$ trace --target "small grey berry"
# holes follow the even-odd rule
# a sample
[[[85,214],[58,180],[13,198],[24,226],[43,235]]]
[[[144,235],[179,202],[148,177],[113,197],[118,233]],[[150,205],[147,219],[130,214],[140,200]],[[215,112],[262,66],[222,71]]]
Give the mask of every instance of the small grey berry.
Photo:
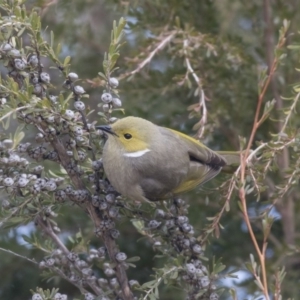
[[[109,209],[108,214],[111,218],[117,218],[119,214],[119,208],[114,206],[113,206]]]
[[[92,269],[88,268],[83,268],[81,271],[84,276],[88,276],[93,274],[93,273]]]
[[[42,93],[43,89],[43,88],[40,84],[36,84],[35,86],[34,84],[34,88],[33,93],[36,95],[40,95]]]
[[[5,105],[7,101],[6,98],[0,98],[0,106],[3,105]]]
[[[0,162],[3,164],[8,164],[8,158],[6,157],[2,157],[1,159],[0,157]]]
[[[73,119],[75,116],[75,115],[74,111],[73,111],[69,109],[67,109],[64,114],[65,117],[69,119]]]
[[[14,64],[15,68],[22,71],[23,70],[26,68],[26,63],[23,59],[19,59],[18,58],[14,59]]]
[[[105,198],[106,200],[109,204],[113,204],[114,203],[116,198],[114,194],[107,194]]]
[[[111,276],[115,275],[115,271],[111,268],[107,268],[104,270],[104,274],[108,277],[112,277]]]
[[[54,296],[54,300],[67,300],[67,295],[58,293],[57,292]]]
[[[39,264],[39,268],[41,269],[45,269],[46,267],[46,265],[45,261],[41,261]]]
[[[82,162],[83,161],[84,161],[87,156],[88,155],[84,152],[79,150],[78,153],[78,160]]]
[[[78,75],[76,73],[72,72],[70,72],[67,76],[70,81],[74,81],[78,79]]]
[[[111,229],[110,232],[110,234],[113,239],[117,239],[120,235],[120,232],[116,229]]]
[[[58,97],[54,95],[49,95],[48,97],[50,101],[54,104],[58,101],[57,100]]]
[[[12,48],[9,52],[8,50],[8,55],[12,57],[21,57],[21,54],[19,50],[13,48],[13,50]]]
[[[191,225],[186,223],[185,223],[183,225],[182,223],[181,229],[184,231],[182,232],[188,233],[193,229]]]
[[[84,268],[85,268],[89,265],[83,260],[77,260],[75,263],[76,266],[81,269]]]
[[[150,220],[148,224],[148,228],[150,229],[154,229],[158,228],[161,224],[162,223],[155,220]]]
[[[23,187],[25,187],[29,182],[29,180],[25,178],[20,178],[18,181],[17,185],[22,188]]]
[[[67,198],[67,196],[64,190],[60,190],[56,191],[55,195],[55,199],[60,202],[62,202],[66,200]]]
[[[41,72],[40,75],[40,80],[45,83],[50,83],[50,76],[49,74],[45,72]]]
[[[55,191],[57,187],[57,186],[55,182],[56,181],[50,180],[45,184],[45,187],[43,187],[49,191]]]
[[[45,136],[40,132],[36,134],[35,138],[36,142],[40,143],[45,141]]]
[[[13,165],[15,165],[19,163],[20,161],[20,156],[16,154],[11,154],[8,159],[8,164]]]
[[[172,228],[176,225],[175,224],[174,220],[167,220],[165,224],[168,229]]]
[[[103,278],[99,278],[98,281],[99,286],[102,288],[103,288],[107,287],[108,283],[108,280]]]
[[[34,167],[32,171],[34,174],[40,175],[44,169],[45,168],[41,165],[37,165],[39,166]]]
[[[6,209],[10,208],[10,202],[6,199],[2,200],[2,203],[1,204],[4,209]]]
[[[112,101],[113,106],[117,108],[122,106],[122,101],[118,98],[113,98]]]
[[[197,277],[201,277],[205,275],[204,274],[202,270],[198,268],[196,268],[195,273],[197,276]]]
[[[68,253],[67,257],[70,261],[75,262],[77,259],[78,261],[78,255],[76,253],[72,252]]]
[[[78,126],[75,126],[73,130],[73,131],[75,134],[76,135],[81,136],[83,134],[83,130],[82,127]]]
[[[163,244],[159,241],[155,241],[153,245],[155,247],[159,247]]]
[[[60,233],[61,231],[61,229],[57,226],[53,226],[53,231],[57,233]]]
[[[117,78],[112,77],[112,78],[109,79],[109,85],[113,88],[117,88],[119,84],[119,82]]]
[[[195,244],[194,246],[193,244],[192,251],[197,254],[201,254],[202,252],[202,248],[199,244]]]
[[[3,182],[4,186],[9,187],[13,185],[14,183],[14,182],[13,178],[7,177],[3,180]]]
[[[27,159],[23,158],[21,158],[20,161],[20,165],[24,167],[28,165],[29,165],[29,161]]]
[[[45,119],[46,121],[46,122],[50,123],[54,123],[55,121],[55,117],[53,116],[49,116]]]
[[[13,46],[9,43],[6,43],[2,44],[0,49],[3,51],[7,52],[8,51],[9,51],[13,49]]]
[[[36,293],[34,295],[33,293],[32,300],[43,300],[42,296],[40,294]]]
[[[78,85],[74,86],[73,90],[74,94],[79,95],[81,95],[85,93],[85,91],[83,87]]]
[[[113,98],[112,99],[112,95],[109,93],[103,93],[101,97],[102,102],[106,103],[107,104],[111,102]]]
[[[39,79],[38,76],[34,76],[34,74],[31,78],[31,81],[33,85],[38,84],[39,83]]]
[[[130,280],[129,283],[130,287],[136,287],[140,286],[139,282],[136,280]]]
[[[56,249],[52,252],[54,256],[61,256],[63,254],[62,250],[58,249]]]
[[[7,149],[10,149],[13,145],[13,141],[10,139],[5,139],[2,141],[2,145]]]
[[[30,143],[27,143],[23,144],[19,144],[17,148],[17,151],[21,153],[23,153],[27,151],[27,150],[30,145]]]
[[[104,104],[102,107],[104,112],[109,112],[110,108],[110,105],[108,104]]]
[[[178,224],[183,224],[188,222],[188,217],[184,216],[179,216],[177,219]]]
[[[209,300],[218,300],[219,299],[219,295],[216,293],[214,292],[210,294]]]
[[[46,260],[46,264],[48,267],[52,267],[55,263],[55,259],[51,258],[49,258]]]
[[[100,171],[98,170],[102,169],[103,165],[102,160],[98,160],[96,161],[92,161],[92,167],[94,171]]]
[[[30,66],[34,68],[38,66],[38,57],[35,55],[31,55],[28,61],[28,62],[30,65]]]
[[[165,212],[161,209],[157,209],[155,213],[155,215],[159,218],[164,218],[165,216]]]
[[[210,282],[209,277],[208,276],[204,276],[200,278],[200,280],[202,287],[206,287],[209,286]]]
[[[127,259],[127,255],[123,252],[118,252],[120,253],[117,253],[115,257],[118,262],[122,262],[126,260]]]
[[[187,264],[186,265],[186,269],[189,274],[194,274],[196,272],[196,268],[195,268],[194,264],[189,263]]]
[[[94,300],[95,298],[91,293],[87,293],[84,295],[84,299],[87,300]]]
[[[85,106],[84,102],[80,101],[75,101],[74,104],[74,108],[79,111],[81,111],[85,110]]]
[[[102,200],[103,201],[99,201],[99,206],[98,204],[99,210],[105,210],[109,207],[108,206],[107,202]]]
[[[110,279],[110,286],[116,289],[117,287],[118,289],[119,285],[117,278],[114,278]]]
[[[109,122],[110,124],[114,123],[119,119],[115,117],[111,117],[110,119],[109,117]]]

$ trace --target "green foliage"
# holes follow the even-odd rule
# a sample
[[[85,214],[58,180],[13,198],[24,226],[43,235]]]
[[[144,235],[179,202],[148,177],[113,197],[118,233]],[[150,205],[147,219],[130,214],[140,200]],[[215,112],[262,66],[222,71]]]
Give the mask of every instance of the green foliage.
[[[30,8],[31,1],[1,1],[0,42],[1,67],[0,90],[0,198],[1,251],[0,268],[7,270],[5,279],[1,280],[0,295],[7,299],[27,299],[30,295],[29,290],[47,300],[65,296],[89,299],[117,298],[130,299],[124,292],[127,279],[137,278],[139,282],[131,282],[130,289],[139,299],[257,299],[261,297],[276,299],[298,299],[298,261],[299,165],[299,105],[300,85],[297,81],[299,70],[299,16],[297,3],[276,2],[272,7],[259,2],[222,1],[214,2],[166,0],[162,1],[82,1],[36,2],[37,8]],[[199,190],[183,196],[185,201],[156,203],[156,210],[146,204],[139,206],[117,195],[105,179],[100,160],[103,142],[94,127],[96,123],[111,123],[124,113],[136,115],[190,134],[195,131],[195,136],[216,150],[253,149],[249,156],[233,176],[224,175]],[[178,217],[188,217],[188,225],[193,224],[191,233],[183,233]],[[241,275],[237,270],[246,270],[251,277],[237,279],[235,284],[226,280]],[[121,250],[130,258],[121,263],[114,257]],[[20,231],[31,224],[36,225],[32,233]],[[152,219],[160,223],[156,229],[148,226]],[[42,270],[43,281],[38,280],[37,263]],[[106,92],[114,99],[106,102],[101,99]],[[87,80],[80,80],[74,70]],[[18,269],[18,278],[13,275]]]

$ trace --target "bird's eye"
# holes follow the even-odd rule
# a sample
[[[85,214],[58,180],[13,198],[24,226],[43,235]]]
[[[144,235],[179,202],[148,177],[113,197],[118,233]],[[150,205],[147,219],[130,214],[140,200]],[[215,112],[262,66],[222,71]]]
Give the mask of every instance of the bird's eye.
[[[131,139],[132,137],[132,135],[128,133],[125,133],[124,135],[125,139]]]

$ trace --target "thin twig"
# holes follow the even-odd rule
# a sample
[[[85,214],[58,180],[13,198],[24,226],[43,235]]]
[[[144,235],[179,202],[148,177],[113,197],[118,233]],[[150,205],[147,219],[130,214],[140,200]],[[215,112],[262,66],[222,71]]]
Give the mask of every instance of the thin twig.
[[[293,112],[294,111],[300,97],[300,93],[298,93],[295,98],[292,105],[286,118],[285,117],[285,121],[281,128],[278,140],[280,140],[282,136],[291,117]]]
[[[49,221],[48,220],[44,221],[40,216],[38,217],[37,217],[36,221],[42,229],[44,233],[46,233],[55,243],[63,252],[67,257],[70,253],[70,252],[66,247],[55,233],[53,230],[51,225]],[[92,290],[94,291],[96,295],[100,295],[101,294],[101,290],[94,284],[92,284],[89,280],[88,283]],[[76,269],[76,266],[77,265],[73,264],[75,267]]]
[[[125,77],[131,76],[141,71],[146,65],[150,63],[154,56],[161,50],[173,39],[176,34],[176,31],[172,31],[172,32],[161,40],[157,45],[153,51],[151,51],[147,58],[142,61],[135,70],[129,72],[124,74],[120,77],[120,79],[127,78]]]
[[[204,91],[202,87],[202,83],[201,80],[195,72],[191,65],[190,61],[188,57],[187,48],[189,44],[189,40],[185,39],[183,44],[184,48],[185,62],[187,67],[188,73],[192,74],[193,77],[198,87],[199,97],[199,106],[201,110],[202,108],[202,116],[200,122],[201,126],[197,134],[198,138],[202,138],[205,129],[205,125],[207,121],[207,110],[205,102],[205,96]]]
[[[70,253],[68,249],[66,247],[54,232],[51,226],[48,221],[43,221],[41,217],[37,217],[36,221],[38,224],[43,230],[43,232],[47,234],[56,244],[63,252],[66,256],[67,255]]]
[[[9,116],[14,113],[20,110],[31,107],[30,105],[25,105],[27,106],[18,107],[14,109],[13,109],[6,114],[4,115],[0,118],[0,122],[2,121]]]
[[[245,186],[245,177],[247,161],[247,158],[254,140],[255,135],[260,123],[259,118],[264,97],[269,86],[278,64],[278,59],[274,58],[273,62],[271,65],[268,77],[265,82],[259,95],[255,114],[254,121],[251,133],[246,149],[241,155],[241,165],[240,172],[242,187],[239,192],[239,197],[241,201],[242,207],[242,212],[252,241],[255,248],[260,261],[263,290],[264,296],[269,300],[268,287],[265,259],[265,252],[266,244],[264,242],[261,250],[259,246],[256,238],[248,215],[248,211],[246,198],[244,184]]]
[[[146,300],[149,295],[158,287],[160,283],[165,277],[167,275],[178,269],[177,267],[172,267],[171,269],[164,273],[163,274],[162,276],[157,279],[155,286],[154,286],[148,290],[148,291],[144,297],[143,300]]]
[[[10,250],[5,249],[1,247],[0,248],[1,252],[2,251],[13,255],[26,260],[36,265],[38,265],[38,263],[34,260],[27,258],[29,257],[23,256]]]

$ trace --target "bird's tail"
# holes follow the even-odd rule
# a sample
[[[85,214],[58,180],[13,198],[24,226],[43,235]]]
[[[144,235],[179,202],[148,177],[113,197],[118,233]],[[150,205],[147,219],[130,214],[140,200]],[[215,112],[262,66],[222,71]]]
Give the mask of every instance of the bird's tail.
[[[241,158],[241,152],[239,151],[215,151],[225,159],[227,164],[222,168],[222,172],[228,173],[232,173],[235,172],[238,167],[239,167]]]

